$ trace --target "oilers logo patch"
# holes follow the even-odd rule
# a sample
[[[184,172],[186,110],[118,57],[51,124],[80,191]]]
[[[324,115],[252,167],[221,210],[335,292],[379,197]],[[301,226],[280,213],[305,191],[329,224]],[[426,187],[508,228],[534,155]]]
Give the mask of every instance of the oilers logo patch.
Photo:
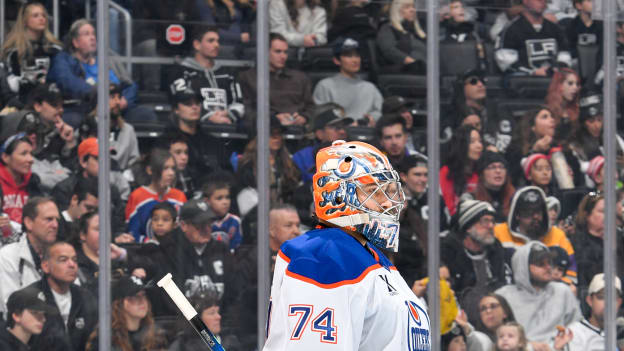
[[[407,314],[408,321],[406,334],[407,332],[408,350],[411,351],[430,351],[430,342],[428,324],[429,326],[429,319],[426,313],[419,305],[412,301],[405,301],[408,313]]]

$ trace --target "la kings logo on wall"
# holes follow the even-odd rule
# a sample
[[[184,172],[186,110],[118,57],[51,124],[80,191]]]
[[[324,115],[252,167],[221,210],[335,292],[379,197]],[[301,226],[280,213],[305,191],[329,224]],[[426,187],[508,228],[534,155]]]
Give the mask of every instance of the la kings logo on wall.
[[[558,50],[558,48],[556,40],[552,38],[546,39],[533,39],[525,41],[529,66],[534,69],[538,69],[544,66],[552,66],[552,63],[555,61]]]

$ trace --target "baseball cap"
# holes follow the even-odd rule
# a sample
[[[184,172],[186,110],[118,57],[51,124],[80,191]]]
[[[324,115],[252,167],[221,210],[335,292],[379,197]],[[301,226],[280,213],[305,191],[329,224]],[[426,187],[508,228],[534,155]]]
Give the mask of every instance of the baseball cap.
[[[111,96],[115,94],[122,94],[122,89],[120,84],[110,83],[109,90],[109,96]]]
[[[43,312],[49,314],[58,312],[54,308],[48,305],[45,301],[44,295],[40,291],[33,287],[26,287],[26,288],[13,292],[9,297],[7,303],[7,316],[10,316],[17,311],[22,311],[26,309]]]
[[[565,249],[562,248],[558,246],[553,246],[549,248],[553,255],[553,266],[561,268],[565,272],[568,268],[570,264],[570,259],[568,254]]]
[[[179,84],[181,80],[177,80],[170,85],[170,90],[172,102],[174,104],[182,103],[188,101],[192,99],[196,99],[201,102],[201,94],[191,86],[191,82],[185,80],[183,84]]]
[[[412,102],[408,102],[406,99],[401,96],[391,96],[384,99],[382,107],[382,112],[383,114],[400,112],[401,108],[407,108],[412,106],[413,104]]]
[[[183,221],[192,223],[192,224],[201,226],[203,225],[212,223],[216,219],[216,215],[214,213],[210,208],[203,200],[194,199],[186,202],[182,207],[180,211],[180,219]]]
[[[545,199],[542,192],[537,189],[527,189],[521,193],[517,200],[516,207],[518,212],[524,214],[528,213],[532,213],[539,210],[544,210],[545,206]]]
[[[61,91],[55,83],[51,83],[49,84],[39,84],[35,86],[29,96],[29,101],[33,102],[45,101],[51,105],[56,106],[63,103],[63,99]]]
[[[356,39],[348,38],[348,37],[341,40],[338,40],[334,46],[333,51],[333,55],[338,58],[339,57],[345,53],[351,51],[357,51],[359,54],[359,44]]]
[[[590,295],[596,293],[605,288],[606,284],[605,285],[604,273],[599,273],[594,276],[591,281],[588,290],[588,295]],[[620,295],[622,291],[620,279],[616,276],[614,281],[614,285]]]
[[[98,156],[99,155],[97,138],[92,137],[84,139],[80,144],[79,143],[77,154],[78,152],[79,159],[83,159],[86,155]]]
[[[552,264],[554,257],[554,253],[550,251],[548,247],[540,245],[534,245],[531,249],[529,256],[529,264],[539,265],[546,260]]]
[[[136,295],[139,292],[146,289],[147,287],[139,277],[133,276],[123,276],[113,283],[112,292],[112,299],[115,300]]]
[[[327,110],[320,114],[316,116],[314,123],[314,129],[317,130],[322,129],[327,126],[340,126],[345,127],[353,123],[355,121],[349,117],[343,117],[340,110],[336,108],[332,108]]]

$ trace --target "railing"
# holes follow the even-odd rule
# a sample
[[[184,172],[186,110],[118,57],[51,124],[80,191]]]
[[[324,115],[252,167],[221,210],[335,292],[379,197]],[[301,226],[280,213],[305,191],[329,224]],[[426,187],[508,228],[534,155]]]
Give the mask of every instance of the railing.
[[[123,15],[125,19],[126,35],[125,42],[126,40],[125,49],[126,54],[125,56],[129,59],[132,57],[132,17],[129,11],[113,1],[109,1],[109,6],[114,9],[118,11]],[[129,76],[132,76],[132,62],[129,60],[126,63],[126,68],[128,72]],[[89,3],[89,1],[86,2]]]

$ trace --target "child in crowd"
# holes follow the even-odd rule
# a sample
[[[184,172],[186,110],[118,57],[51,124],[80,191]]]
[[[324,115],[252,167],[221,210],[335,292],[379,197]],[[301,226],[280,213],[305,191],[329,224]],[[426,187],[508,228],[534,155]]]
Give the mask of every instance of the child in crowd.
[[[207,182],[203,185],[204,200],[215,214],[218,219],[212,225],[212,236],[217,240],[222,241],[229,245],[230,250],[236,250],[240,245],[242,241],[241,221],[239,217],[230,213],[231,199],[231,186],[225,178],[214,175],[208,178]]]
[[[172,231],[173,231],[177,224],[176,217],[177,219],[177,212],[174,206],[168,202],[159,202],[152,208],[150,220],[148,228],[148,237],[158,241]]]
[[[495,351],[527,351],[528,342],[523,327],[516,322],[507,322],[499,326],[496,332],[496,336]]]

